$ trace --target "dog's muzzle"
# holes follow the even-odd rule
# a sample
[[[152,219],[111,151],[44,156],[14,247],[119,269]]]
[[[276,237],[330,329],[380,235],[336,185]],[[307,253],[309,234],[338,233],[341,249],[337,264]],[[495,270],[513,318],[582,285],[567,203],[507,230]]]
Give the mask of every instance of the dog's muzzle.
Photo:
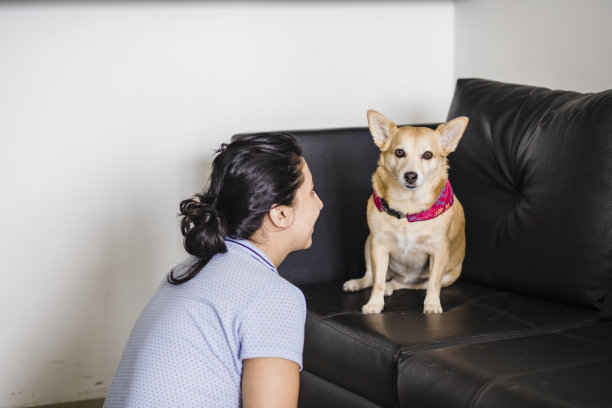
[[[403,183],[404,186],[409,189],[415,189],[417,186],[418,177],[418,173],[414,172],[405,172],[403,176],[405,183]]]

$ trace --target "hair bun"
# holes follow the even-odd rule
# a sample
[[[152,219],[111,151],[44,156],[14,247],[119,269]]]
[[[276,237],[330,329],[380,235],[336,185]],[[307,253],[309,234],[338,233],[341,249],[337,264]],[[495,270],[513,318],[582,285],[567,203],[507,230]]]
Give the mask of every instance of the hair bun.
[[[199,195],[193,198],[185,200],[180,203],[180,211],[183,217],[181,221],[181,231],[184,237],[184,246],[188,253],[200,257],[209,257],[210,248],[214,248],[217,253],[225,250],[225,245],[224,240],[226,233],[226,228],[225,217],[212,205],[208,203],[199,201],[203,198]]]
[[[181,202],[180,207],[180,211],[184,218],[183,219],[181,225],[184,236],[191,228],[203,226],[210,223],[215,223],[217,224],[222,222],[221,215],[213,205],[207,203],[203,203],[195,199],[189,199]]]

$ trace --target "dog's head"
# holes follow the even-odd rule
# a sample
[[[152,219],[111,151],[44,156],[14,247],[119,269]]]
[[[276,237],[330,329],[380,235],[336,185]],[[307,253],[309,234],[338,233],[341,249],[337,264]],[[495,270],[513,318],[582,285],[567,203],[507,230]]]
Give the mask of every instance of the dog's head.
[[[459,117],[440,125],[434,130],[428,128],[407,126],[398,128],[394,123],[381,114],[373,110],[368,110],[368,115],[369,128],[375,143],[381,151],[380,163],[395,179],[402,187],[408,190],[415,190],[428,181],[437,180],[447,175],[447,155],[455,150],[464,132],[468,122],[468,117]]]

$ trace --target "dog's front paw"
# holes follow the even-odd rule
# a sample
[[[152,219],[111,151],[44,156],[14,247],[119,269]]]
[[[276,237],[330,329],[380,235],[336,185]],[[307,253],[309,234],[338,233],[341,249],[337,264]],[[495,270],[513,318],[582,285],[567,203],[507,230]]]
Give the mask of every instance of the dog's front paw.
[[[344,292],[353,292],[358,291],[362,289],[361,285],[359,283],[359,279],[352,279],[344,283],[342,288]]]
[[[380,314],[382,311],[384,307],[384,303],[366,303],[362,308],[362,313],[365,314]]]
[[[426,314],[435,314],[442,313],[443,311],[440,302],[435,303],[431,302],[433,303],[425,303],[423,313]]]

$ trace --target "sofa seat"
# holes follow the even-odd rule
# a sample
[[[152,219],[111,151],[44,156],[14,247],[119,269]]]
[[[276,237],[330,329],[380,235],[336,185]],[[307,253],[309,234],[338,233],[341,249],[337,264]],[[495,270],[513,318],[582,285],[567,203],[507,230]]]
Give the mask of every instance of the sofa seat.
[[[470,407],[545,407],[549,408],[570,407],[609,408],[612,404],[612,390],[610,386],[610,368],[612,364],[612,321],[591,326],[559,330],[552,330],[547,333],[479,343],[440,348],[403,356],[399,364],[398,389],[401,401],[410,401],[410,406],[445,407],[453,406]]]
[[[370,289],[349,294],[341,292],[342,281],[301,286],[308,305],[304,354],[306,383],[316,378],[323,379],[338,387],[364,399],[362,406],[398,407],[402,406],[471,406],[444,403],[446,398],[456,398],[447,392],[437,392],[432,376],[441,375],[447,382],[442,389],[454,389],[466,399],[466,377],[447,375],[455,370],[454,360],[447,356],[448,350],[477,350],[484,345],[499,344],[520,344],[520,339],[540,336],[544,339],[554,333],[567,332],[592,325],[599,319],[599,311],[555,303],[461,281],[442,290],[441,299],[445,313],[425,316],[422,312],[425,290],[399,290],[386,299],[385,312],[378,315],[363,315],[360,308],[369,299]],[[478,388],[478,381],[489,381],[486,371],[481,373],[476,363],[472,369],[482,375],[474,377],[469,389]],[[424,396],[431,392],[442,402],[438,405],[431,405]],[[418,385],[426,380],[430,385],[424,388]]]

